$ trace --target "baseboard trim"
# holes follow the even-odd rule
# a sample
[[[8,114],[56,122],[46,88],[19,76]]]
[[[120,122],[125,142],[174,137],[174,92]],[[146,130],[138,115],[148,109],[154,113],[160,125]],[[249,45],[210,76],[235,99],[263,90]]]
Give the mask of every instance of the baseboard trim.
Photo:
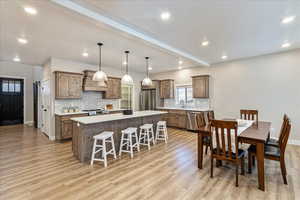
[[[29,126],[33,126],[34,122],[32,121],[27,121],[25,122],[24,123],[24,124]]]
[[[300,146],[300,140],[293,140],[289,139],[288,142],[288,144],[295,145],[296,145]],[[276,139],[276,140],[279,138],[271,137],[272,139]]]

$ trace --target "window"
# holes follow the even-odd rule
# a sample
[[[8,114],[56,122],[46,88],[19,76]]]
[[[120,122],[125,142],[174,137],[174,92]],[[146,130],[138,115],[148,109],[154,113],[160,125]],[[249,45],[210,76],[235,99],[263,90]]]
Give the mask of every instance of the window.
[[[133,103],[132,101],[133,97],[132,99],[133,93],[133,86],[131,85],[122,85],[121,88],[121,100],[120,105],[121,103],[121,109],[132,109],[132,105]]]
[[[21,91],[21,81],[19,80],[2,80],[2,92],[16,93],[20,93]]]
[[[193,95],[192,86],[190,85],[186,85],[188,86],[177,86],[176,89],[176,104],[188,104],[193,103]]]

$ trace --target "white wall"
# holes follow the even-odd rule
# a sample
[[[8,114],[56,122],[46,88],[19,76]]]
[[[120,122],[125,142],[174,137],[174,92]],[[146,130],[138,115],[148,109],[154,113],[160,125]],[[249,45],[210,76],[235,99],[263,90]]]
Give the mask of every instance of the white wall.
[[[51,120],[50,133],[49,137],[53,140],[55,137],[55,115],[54,117],[55,110],[54,105],[55,107],[55,76],[53,72],[58,71],[81,73],[85,70],[92,70],[96,71],[99,67],[95,65],[90,65],[85,63],[77,62],[56,58],[52,58],[44,65],[43,80],[50,80],[51,82],[51,97],[52,95],[51,102]],[[133,78],[134,82],[134,108],[135,110],[139,110],[139,97],[141,89],[140,82],[141,81],[143,80],[144,76],[142,73],[130,72],[130,74]],[[103,66],[101,70],[105,71],[108,76],[120,77],[120,78],[124,75],[124,71],[121,70],[121,65],[119,70],[116,68],[112,68]]]
[[[151,78],[173,78],[176,82],[183,83],[190,82],[190,75],[207,74],[211,74],[211,87],[210,92],[212,99],[212,105],[217,118],[230,117],[239,117],[240,108],[259,109],[259,116],[261,120],[271,121],[276,133],[272,136],[278,136],[278,132],[280,128],[283,115],[285,112],[290,116],[292,123],[292,130],[290,138],[290,142],[300,142],[300,94],[299,90],[300,82],[300,49],[288,52],[257,57],[235,61],[216,64],[208,68],[194,68],[160,74],[154,74]]]
[[[38,66],[27,65],[19,63],[7,61],[0,61],[0,77],[7,77],[20,78],[24,79],[24,123],[32,123],[33,121],[33,82],[41,80],[42,76],[42,67]]]

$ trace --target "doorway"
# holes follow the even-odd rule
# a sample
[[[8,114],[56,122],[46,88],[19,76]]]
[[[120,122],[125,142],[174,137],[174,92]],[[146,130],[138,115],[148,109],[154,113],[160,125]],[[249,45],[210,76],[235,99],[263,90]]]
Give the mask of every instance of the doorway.
[[[1,112],[0,119],[0,125],[6,125],[23,124],[24,120],[24,79],[6,78],[0,77],[0,114]]]
[[[50,126],[51,122],[50,111],[50,97],[51,99],[50,92],[50,80],[43,80],[45,81],[41,81],[41,103],[42,121],[41,128],[42,132],[49,136],[50,134]]]

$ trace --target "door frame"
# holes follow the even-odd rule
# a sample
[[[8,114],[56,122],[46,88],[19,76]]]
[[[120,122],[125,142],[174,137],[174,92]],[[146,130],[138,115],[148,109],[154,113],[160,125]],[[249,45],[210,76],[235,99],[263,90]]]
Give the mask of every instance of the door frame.
[[[26,114],[26,95],[27,97],[25,90],[26,92],[26,77],[15,76],[3,75],[0,74],[0,78],[5,78],[3,79],[7,78],[18,79],[22,79],[23,81],[23,124],[29,124],[33,122],[34,121],[30,122],[32,121],[27,121]]]

